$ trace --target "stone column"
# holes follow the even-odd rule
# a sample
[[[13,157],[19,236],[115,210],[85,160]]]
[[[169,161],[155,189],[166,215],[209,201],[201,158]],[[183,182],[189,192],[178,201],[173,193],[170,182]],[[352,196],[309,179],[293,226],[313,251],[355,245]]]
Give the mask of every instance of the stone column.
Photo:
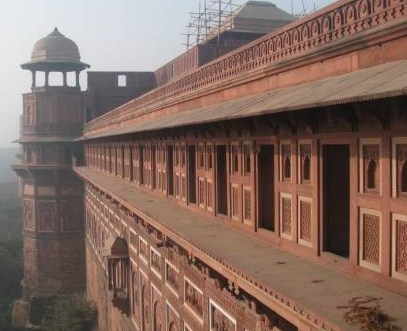
[[[45,74],[45,87],[48,87],[49,85],[49,71],[46,71]]]
[[[76,87],[79,88],[80,87],[79,84],[79,79],[80,71],[76,71]]]
[[[67,85],[67,72],[64,71],[63,74],[63,86],[66,87]]]
[[[31,88],[35,88],[36,86],[36,71],[34,70],[31,71],[32,77],[32,83]]]

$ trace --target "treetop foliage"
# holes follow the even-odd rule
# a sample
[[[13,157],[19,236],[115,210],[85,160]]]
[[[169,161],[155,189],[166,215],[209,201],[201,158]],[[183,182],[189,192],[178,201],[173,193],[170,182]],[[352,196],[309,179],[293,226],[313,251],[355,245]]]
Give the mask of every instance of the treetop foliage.
[[[54,299],[50,306],[49,306],[39,327],[44,331],[91,331],[95,325],[97,320],[97,311],[95,305],[82,296],[78,295],[57,295]]]

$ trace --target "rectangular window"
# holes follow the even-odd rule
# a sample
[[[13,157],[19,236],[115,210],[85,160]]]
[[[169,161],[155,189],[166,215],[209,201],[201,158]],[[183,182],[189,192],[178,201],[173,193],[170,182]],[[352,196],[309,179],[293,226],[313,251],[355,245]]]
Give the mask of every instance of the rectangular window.
[[[118,75],[118,87],[126,87],[127,85],[127,76],[125,75]]]

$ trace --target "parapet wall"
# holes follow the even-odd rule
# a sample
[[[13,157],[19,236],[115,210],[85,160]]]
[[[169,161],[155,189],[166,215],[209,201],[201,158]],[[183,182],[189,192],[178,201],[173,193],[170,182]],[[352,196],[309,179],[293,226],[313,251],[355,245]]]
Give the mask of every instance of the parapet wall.
[[[220,58],[175,81],[154,90],[118,108],[95,121],[88,123],[85,128],[86,132],[101,131],[107,125],[122,125],[127,118],[145,115],[147,106],[150,112],[160,109],[165,105],[174,104],[218,91],[269,76],[274,72],[293,70],[294,74],[297,68],[336,57],[347,52],[370,47],[376,43],[397,38],[405,28],[404,20],[406,16],[406,0],[343,0],[335,3],[313,14],[263,37]],[[372,59],[366,63],[372,65],[380,63],[384,59]],[[357,70],[360,66],[356,62],[350,70]],[[335,69],[330,72],[335,76]]]

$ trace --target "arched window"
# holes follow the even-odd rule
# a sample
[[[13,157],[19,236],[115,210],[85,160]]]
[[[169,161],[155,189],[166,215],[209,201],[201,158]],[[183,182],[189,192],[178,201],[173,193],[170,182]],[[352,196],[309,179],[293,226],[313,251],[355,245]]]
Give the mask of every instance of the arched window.
[[[303,165],[303,180],[308,181],[310,180],[311,174],[311,164],[309,156],[308,155],[304,158]]]
[[[137,275],[133,270],[132,275],[132,314],[135,315],[136,313],[136,306],[138,305],[137,296],[137,283],[138,279]]]
[[[171,322],[169,326],[169,330],[172,331],[178,331],[178,328],[176,324],[174,323],[176,322]]]
[[[159,316],[159,307],[160,309],[158,302],[155,302],[153,308],[153,330],[156,331],[162,331],[162,326],[160,322],[161,322]]]
[[[245,171],[248,175],[251,171],[250,160],[250,155],[248,152],[245,156]]]
[[[210,149],[207,153],[207,159],[208,157],[207,163],[207,167],[208,169],[212,169],[212,152]]]
[[[238,172],[239,167],[238,164],[238,155],[239,154],[235,153],[233,159],[233,170],[234,172]]]
[[[146,330],[147,325],[148,327],[149,321],[148,323],[149,318],[148,313],[148,307],[146,297],[146,290],[144,285],[141,290],[141,312],[141,322],[142,330]]]
[[[401,192],[407,193],[407,161],[405,161],[402,167],[401,172]]]
[[[291,161],[289,156],[286,156],[284,160],[284,179],[290,179],[291,177]]]
[[[376,188],[376,177],[377,165],[375,161],[374,160],[370,160],[368,164],[367,171],[367,187],[368,189],[372,189]]]

